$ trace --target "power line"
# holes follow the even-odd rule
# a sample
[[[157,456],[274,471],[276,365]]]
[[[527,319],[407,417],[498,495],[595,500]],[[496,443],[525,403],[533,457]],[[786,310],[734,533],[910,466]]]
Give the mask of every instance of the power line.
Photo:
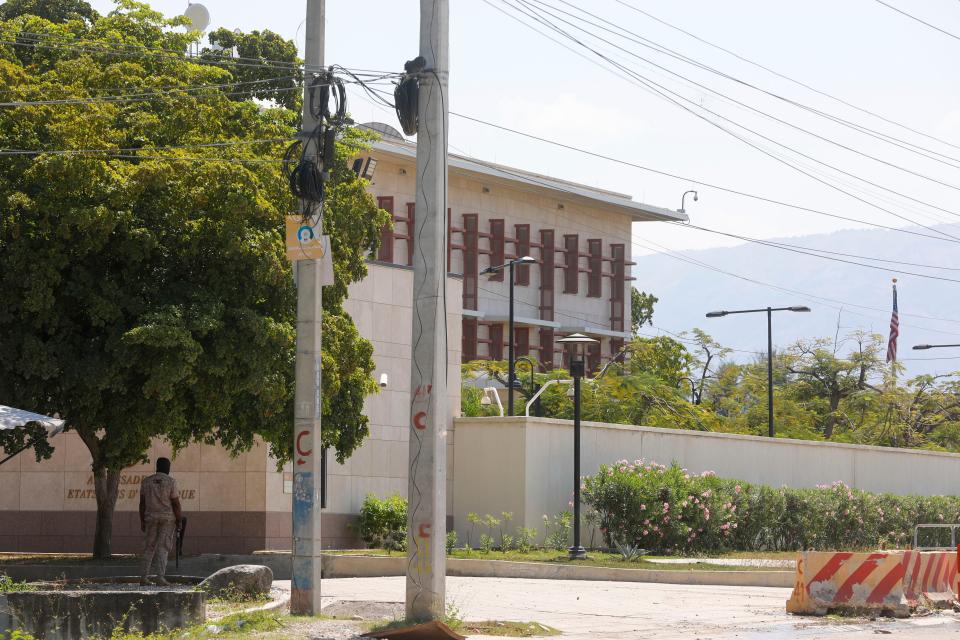
[[[689,183],[693,183],[735,195],[805,212],[910,235],[948,242],[957,242],[949,238],[927,234],[833,213],[733,189],[697,179],[656,169],[575,146],[463,114],[451,111],[450,115],[517,135],[600,159]]]
[[[937,26],[918,17],[904,11],[882,0],[874,0],[878,3],[917,22],[922,24],[941,33],[957,40],[960,40],[960,36],[945,30]]]
[[[293,75],[259,80],[202,85],[188,85],[149,92],[102,96],[94,96],[83,98],[54,99],[30,101],[28,100],[0,102],[0,107],[16,107],[73,104],[89,104],[120,103],[141,101],[145,98],[164,96],[199,91],[268,83],[284,80],[294,80]],[[276,89],[280,91],[299,89],[301,87],[294,86],[287,88]],[[23,89],[39,88],[34,85]]]
[[[867,264],[847,259],[818,254],[816,249],[811,249],[744,236],[737,234],[710,229],[692,224],[679,224],[679,226],[739,239],[751,243],[758,244],[819,258],[894,273],[949,282],[960,283],[958,279],[919,273]],[[852,258],[858,258],[870,260],[875,260],[868,256],[857,256],[836,252],[825,252]],[[931,265],[918,265],[930,268],[942,268]],[[886,262],[894,262],[894,264],[905,264],[897,262],[884,260]],[[942,267],[946,269],[959,270],[955,268]]]
[[[542,0],[531,0],[537,3],[607,32],[699,68],[705,70],[779,100],[849,127],[861,133],[866,133],[862,127],[842,120],[771,92],[676,52],[584,9],[575,6],[565,0],[558,0],[629,35],[624,34],[558,8]],[[804,128],[733,98],[680,74],[649,59],[621,47],[617,48],[692,85],[757,114],[840,148],[923,179],[951,188],[960,190],[959,187],[864,152]],[[870,134],[876,138],[954,168],[960,168],[960,166],[925,154],[899,144],[892,143],[887,138]],[[593,37],[599,38],[596,34],[562,19],[557,18]],[[519,0],[529,7],[530,2],[526,0]],[[959,163],[960,159],[944,156]],[[600,40],[617,47],[608,41]]]
[[[782,205],[825,215],[833,215],[827,213],[735,191],[690,178],[662,172],[608,156],[588,151],[562,143],[451,111],[452,115],[519,135],[603,159],[689,182],[693,182],[713,188]],[[834,308],[865,317],[871,317],[851,311],[845,307],[853,307],[888,314],[888,310],[825,297],[757,280],[718,268],[703,262],[683,256],[674,256],[665,247],[666,252],[648,247],[651,251],[681,260],[732,277],[770,288],[803,296],[812,300],[831,303]],[[473,162],[512,175],[525,181],[537,183],[549,189],[566,192],[572,195],[581,195],[565,189],[555,183],[549,183],[538,180],[529,174],[516,173],[502,166],[474,158],[468,158]],[[863,221],[855,220],[869,225],[928,238],[945,241],[952,241],[947,238],[938,237]],[[922,318],[941,322],[960,323],[960,320],[901,312],[901,316]],[[960,335],[960,333],[912,325],[915,329],[950,335]],[[632,234],[634,244],[645,245],[636,235]],[[587,228],[592,228],[580,221],[578,223]],[[594,229],[605,234],[605,230]]]
[[[500,0],[506,4],[550,28],[588,50],[608,63],[618,67],[626,73],[634,77],[650,91],[691,114],[778,162],[828,187],[876,209],[903,220],[960,241],[958,238],[888,209],[854,194],[797,166],[679,102],[678,99],[789,151],[829,168],[883,190],[960,218],[960,214],[920,200],[873,182],[817,159],[734,121],[681,95],[629,68],[590,46],[571,34],[536,13],[531,14],[505,0]],[[599,36],[593,35],[598,39],[617,48],[629,52],[613,44]]]
[[[791,77],[696,35],[672,24],[658,17],[623,0],[613,0],[617,3],[698,41],[789,82],[855,110],[901,128],[912,133],[959,150],[960,146],[910,127],[880,114],[847,101],[834,95]],[[910,143],[893,138],[901,142]],[[872,130],[867,130],[875,133],[879,133]]]
[[[831,303],[827,306],[865,317],[871,317],[851,311],[845,307],[853,307],[885,314],[889,314],[889,310],[826,297],[758,280],[719,268],[715,266],[690,257],[679,254],[648,239],[641,239],[635,234],[631,232],[632,243],[645,247],[653,252],[677,259],[713,271],[758,285],[798,295],[823,303]],[[527,174],[520,174],[498,165],[475,159],[470,159],[474,162],[540,185],[550,189],[566,192],[572,195],[581,195],[565,189],[558,185],[541,181]],[[960,319],[955,319],[901,312],[901,317],[913,317],[930,320],[960,324]],[[910,325],[914,328],[932,332],[950,335],[960,335],[960,333],[924,327],[916,325]],[[581,220],[577,220],[580,225],[603,234],[609,232],[586,224]],[[651,248],[646,242],[656,245],[660,250]]]

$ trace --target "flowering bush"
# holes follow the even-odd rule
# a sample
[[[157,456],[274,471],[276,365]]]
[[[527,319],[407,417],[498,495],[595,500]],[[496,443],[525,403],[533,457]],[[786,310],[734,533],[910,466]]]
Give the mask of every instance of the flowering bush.
[[[623,460],[602,467],[596,476],[583,478],[582,489],[583,502],[594,511],[607,547],[630,544],[653,550],[672,552],[700,552],[730,549],[749,550],[900,548],[911,542],[915,523],[960,522],[960,499],[953,497],[902,496],[866,493],[837,482],[812,489],[775,488],[720,478],[710,471],[695,475],[676,465],[667,466],[653,462]]]

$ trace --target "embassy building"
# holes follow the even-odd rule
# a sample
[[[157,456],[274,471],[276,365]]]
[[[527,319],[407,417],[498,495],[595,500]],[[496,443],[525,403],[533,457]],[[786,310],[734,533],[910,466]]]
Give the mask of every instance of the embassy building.
[[[455,420],[460,404],[460,364],[465,361],[507,358],[508,287],[507,274],[479,275],[486,267],[527,255],[537,261],[515,269],[515,346],[517,356],[529,356],[546,369],[566,365],[570,356],[556,341],[569,333],[584,333],[598,340],[587,352],[587,368],[597,370],[630,339],[631,239],[637,222],[687,220],[682,213],[634,202],[629,196],[450,154],[448,188],[447,298],[450,420],[447,440],[448,514],[454,513],[452,482],[458,455]],[[363,336],[373,341],[376,379],[386,374],[387,386],[366,400],[365,411],[370,420],[370,436],[343,466],[330,459],[322,527],[325,547],[355,547],[360,544],[353,525],[366,495],[406,495],[410,390],[415,202],[415,147],[387,125],[371,124],[383,136],[359,163],[370,179],[370,192],[394,220],[393,228],[384,230],[379,251],[369,259],[369,276],[351,286],[345,306]],[[171,457],[185,515],[189,520],[185,553],[247,553],[257,550],[291,548],[292,468],[278,470],[263,444],[233,459],[221,447],[194,443],[172,457],[169,446],[158,440],[149,451],[150,463],[123,470],[114,523],[113,549],[119,553],[139,552],[143,546],[137,513],[139,480],[153,472],[153,461],[160,456]],[[0,552],[86,552],[92,547],[96,508],[89,454],[77,435],[68,431],[55,437],[53,458],[39,463],[27,452],[0,466]]]

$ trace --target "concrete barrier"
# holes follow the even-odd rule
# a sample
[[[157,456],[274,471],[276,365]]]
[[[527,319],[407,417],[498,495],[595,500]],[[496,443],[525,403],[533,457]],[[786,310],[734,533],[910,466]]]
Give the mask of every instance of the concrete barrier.
[[[198,591],[31,591],[0,594],[0,635],[13,630],[20,630],[42,640],[78,640],[94,637],[109,637],[119,627],[126,631],[137,630],[147,634],[162,632],[202,623],[205,619],[205,593]]]
[[[902,562],[904,569],[904,594],[911,607],[915,607],[921,604],[928,604],[940,608],[950,607],[957,598],[958,575],[957,552],[951,551],[936,551],[930,552],[904,551]]]
[[[899,617],[907,617],[910,613],[910,606],[904,592],[905,565],[903,552],[850,553],[846,552],[800,552],[797,562],[796,575],[793,593],[785,605],[789,613],[824,615],[831,611],[855,610],[860,611],[868,610]]]

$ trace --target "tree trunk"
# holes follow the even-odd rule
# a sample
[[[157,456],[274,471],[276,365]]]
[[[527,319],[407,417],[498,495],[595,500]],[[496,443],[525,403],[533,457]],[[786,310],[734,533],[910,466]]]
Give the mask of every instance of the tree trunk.
[[[96,526],[94,540],[93,557],[99,559],[108,559],[112,557],[112,531],[113,519],[118,493],[118,489],[120,478],[120,471],[101,469],[94,473],[94,483],[97,506]]]
[[[829,406],[830,408],[830,412],[825,422],[824,431],[824,438],[829,439],[832,437],[835,425],[837,420],[836,415],[841,398],[839,392],[833,391],[831,393]]]

